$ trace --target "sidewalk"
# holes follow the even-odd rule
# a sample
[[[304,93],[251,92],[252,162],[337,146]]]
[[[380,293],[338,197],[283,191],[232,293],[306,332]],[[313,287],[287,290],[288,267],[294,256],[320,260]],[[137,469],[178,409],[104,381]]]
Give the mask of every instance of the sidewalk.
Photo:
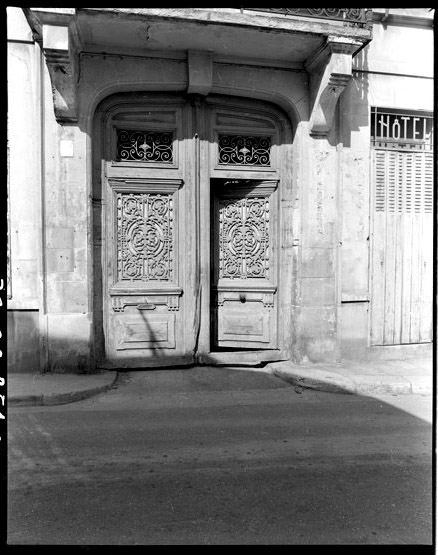
[[[114,384],[117,378],[117,371],[106,371],[92,374],[28,374],[22,373],[10,374],[6,377],[7,393],[7,401],[9,406],[18,406],[57,405],[69,403],[85,399],[110,389]]]
[[[264,370],[292,384],[298,388],[306,388],[329,392],[366,395],[381,394],[431,394],[433,386],[431,357],[399,360],[356,362],[326,363],[295,365],[290,362],[270,363]],[[9,374],[7,377],[8,405],[15,406],[58,405],[82,400],[108,390],[117,382],[117,371],[106,371],[94,374]]]
[[[366,395],[381,394],[429,394],[433,393],[432,362],[432,356],[428,357],[408,358],[401,360],[372,360],[364,362],[346,361],[339,363],[308,363],[301,365],[295,365],[290,362],[270,363],[268,367],[271,373],[298,387],[330,392]]]

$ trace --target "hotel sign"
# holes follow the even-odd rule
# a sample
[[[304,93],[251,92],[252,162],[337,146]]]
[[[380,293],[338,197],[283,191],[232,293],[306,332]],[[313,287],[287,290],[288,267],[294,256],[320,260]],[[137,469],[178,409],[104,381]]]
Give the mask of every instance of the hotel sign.
[[[433,136],[433,119],[431,113],[396,111],[386,109],[372,108],[371,115],[371,139],[374,144],[379,144],[379,146],[412,148],[431,149]]]

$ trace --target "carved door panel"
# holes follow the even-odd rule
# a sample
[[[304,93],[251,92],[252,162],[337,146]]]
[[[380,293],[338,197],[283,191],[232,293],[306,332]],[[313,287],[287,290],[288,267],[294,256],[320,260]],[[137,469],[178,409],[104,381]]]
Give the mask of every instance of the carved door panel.
[[[274,239],[276,235],[276,181],[213,179],[213,208],[212,257],[213,261],[212,284],[212,326],[214,346],[221,349],[275,349],[277,345],[277,308],[275,300],[277,291],[275,266],[276,260]]]
[[[148,350],[147,354],[157,356],[162,351],[174,350],[176,346],[177,313],[182,290],[176,279],[178,270],[176,252],[177,246],[178,196],[179,182],[139,181],[123,181],[109,180],[109,184],[114,217],[112,243],[114,248],[113,259],[116,263],[112,268],[112,284],[109,289],[109,295],[111,299],[109,329],[110,347],[114,358],[129,358],[140,351]]]
[[[103,268],[103,280],[106,301],[104,305],[104,330],[106,359],[117,365],[130,367],[141,366],[157,366],[193,361],[193,351],[188,358],[184,335],[184,313],[181,300],[185,291],[183,262],[181,245],[186,243],[184,235],[184,220],[188,215],[184,213],[185,177],[185,161],[181,155],[184,138],[182,127],[184,104],[173,106],[170,102],[168,106],[148,106],[148,109],[126,110],[115,115],[107,129],[109,155],[105,167],[105,211],[104,234],[106,247]]]

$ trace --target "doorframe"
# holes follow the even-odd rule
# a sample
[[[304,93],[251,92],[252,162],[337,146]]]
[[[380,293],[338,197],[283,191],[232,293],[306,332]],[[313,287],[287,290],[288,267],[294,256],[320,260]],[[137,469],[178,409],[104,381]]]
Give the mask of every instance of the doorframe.
[[[198,150],[196,157],[198,166],[195,172],[194,194],[189,197],[195,201],[196,251],[195,256],[199,269],[199,279],[200,289],[198,313],[197,335],[194,352],[180,361],[172,361],[172,365],[193,364],[236,364],[253,365],[272,360],[284,360],[292,358],[292,346],[296,338],[296,324],[291,316],[297,303],[296,296],[297,253],[292,231],[296,227],[292,220],[298,215],[293,200],[296,196],[297,179],[293,170],[292,156],[294,133],[291,120],[282,109],[266,101],[233,96],[211,95],[204,99],[183,94],[164,92],[154,92],[116,93],[102,100],[96,109],[93,122],[92,153],[92,191],[93,309],[94,348],[97,367],[108,367],[105,350],[103,298],[104,290],[101,262],[104,238],[100,237],[105,210],[102,194],[105,181],[100,162],[105,151],[106,131],[113,113],[125,107],[132,107],[149,102],[155,105],[166,103],[183,104],[187,99],[193,107],[191,119],[183,125],[187,145],[184,152],[193,147]],[[212,139],[214,132],[211,117],[207,123],[206,112],[210,114],[219,109],[230,110],[236,113],[244,112],[270,119],[274,124],[278,139],[275,143],[275,159],[279,162],[276,172],[245,171],[245,178],[272,179],[275,174],[278,180],[278,286],[278,323],[278,350],[250,351],[211,352],[210,345],[210,233],[201,233],[202,228],[209,229],[211,200],[210,189],[210,180],[213,176]]]
[[[197,355],[197,361],[204,364],[255,365],[269,361],[290,359],[292,355],[292,336],[295,332],[292,319],[294,260],[292,231],[293,193],[295,188],[292,159],[293,128],[288,116],[276,106],[265,101],[245,98],[222,96],[211,94],[204,100],[209,109],[208,136],[202,145],[209,150],[203,153],[203,157],[207,162],[201,175],[201,211],[204,227],[209,233],[200,233],[202,266],[201,273],[201,290],[208,292],[202,295],[201,328],[200,344],[201,348]],[[279,181],[275,195],[277,199],[277,212],[279,219],[277,223],[277,317],[278,349],[232,351],[215,352],[211,350],[210,341],[211,335],[209,314],[210,304],[211,263],[210,220],[212,196],[211,196],[210,178],[273,180]],[[217,143],[216,138],[218,126],[213,123],[214,114],[221,110],[265,119],[272,122],[275,133],[273,160],[273,169],[228,168],[221,170],[217,169],[216,158]],[[201,349],[208,344],[208,350]],[[286,336],[289,329],[291,336]]]
[[[95,361],[98,368],[148,368],[172,366],[186,366],[194,363],[193,351],[188,350],[172,353],[160,353],[157,349],[153,349],[157,356],[141,358],[136,354],[118,359],[113,357],[107,352],[105,334],[109,334],[108,298],[109,292],[106,269],[108,265],[108,251],[113,248],[108,242],[113,232],[114,215],[109,213],[111,204],[107,189],[112,181],[150,183],[154,187],[160,184],[167,189],[170,183],[177,200],[185,177],[187,161],[182,153],[190,149],[181,141],[191,134],[191,124],[185,116],[186,99],[181,95],[167,92],[161,93],[136,93],[117,93],[106,98],[101,102],[96,110],[93,123],[92,190],[92,202],[93,216],[92,220],[93,276],[93,316]],[[175,159],[171,165],[155,162],[149,166],[143,177],[139,176],[145,170],[133,167],[131,163],[127,164],[126,175],[122,177],[123,172],[120,163],[113,164],[112,157],[114,150],[112,127],[114,118],[121,112],[126,119],[126,114],[144,112],[148,103],[154,111],[175,109],[176,120],[175,124],[177,147],[174,151]],[[161,295],[181,296],[184,290],[188,290],[185,270],[177,261],[174,268],[178,273],[175,283],[171,284],[172,291],[164,285],[160,287]],[[185,339],[183,318],[186,318],[186,312],[181,311],[180,326],[180,347],[184,345]],[[179,242],[184,243],[182,220],[178,217],[175,233],[179,235]],[[175,214],[187,212],[188,199],[175,210]],[[142,295],[148,295],[147,290],[143,290]],[[111,230],[107,230],[108,225],[112,226]],[[155,294],[152,288],[149,294]],[[178,288],[181,293],[175,293]]]

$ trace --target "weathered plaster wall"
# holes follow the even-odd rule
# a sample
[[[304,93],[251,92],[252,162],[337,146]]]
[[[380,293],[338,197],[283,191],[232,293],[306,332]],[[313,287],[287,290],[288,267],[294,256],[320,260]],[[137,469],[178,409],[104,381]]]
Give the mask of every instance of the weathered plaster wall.
[[[293,288],[292,320],[297,326],[289,330],[294,360],[333,360],[343,356],[365,356],[368,346],[369,268],[370,106],[418,109],[432,109],[432,60],[432,32],[424,29],[381,25],[375,24],[373,41],[354,60],[355,76],[341,96],[333,129],[328,138],[314,138],[309,135],[309,97],[308,76],[304,70],[279,69],[221,62],[213,62],[211,92],[267,100],[283,108],[296,128],[293,145],[294,217],[291,241],[294,248],[292,259],[294,282],[281,285]],[[92,336],[91,177],[91,133],[94,110],[102,99],[114,93],[126,91],[186,91],[188,84],[187,62],[180,53],[171,58],[107,55],[84,53],[80,54],[78,78],[79,125],[60,125],[55,121],[50,79],[46,66],[43,73],[44,99],[39,95],[39,49],[36,45],[10,43],[9,47],[11,100],[9,117],[13,123],[9,137],[11,152],[11,227],[13,274],[12,278],[13,298],[9,306],[11,362],[15,368],[27,368],[33,351],[37,353],[42,335],[42,368],[58,372],[93,368]],[[39,117],[42,101],[44,110],[43,142],[40,140],[41,124]],[[20,21],[27,40],[31,39],[29,31]]]
[[[89,226],[86,169],[86,135],[74,126],[60,126],[54,116],[51,81],[45,63],[41,67],[39,46],[33,43],[30,29],[20,8],[8,8],[8,136],[10,155],[10,214],[12,297],[8,303],[8,370],[13,371],[62,371],[88,369],[93,366],[90,357],[90,316],[88,298],[88,242]]]
[[[370,110],[371,106],[417,110],[433,110],[433,29],[375,23],[373,31],[373,41],[354,58],[354,77],[340,98],[339,109],[340,136],[342,148],[339,207],[340,224],[342,232],[339,263],[341,307],[339,335],[342,357],[360,357],[369,356],[369,280],[370,214],[371,162],[370,137]]]
[[[367,61],[367,70],[372,71],[377,71],[388,74],[414,75],[433,78],[433,54],[434,48],[433,29],[419,26],[396,25],[392,24],[387,25],[384,22],[373,24],[373,39],[361,54]],[[412,9],[412,15],[423,15],[423,9]],[[390,9],[391,14],[403,10],[399,9]],[[360,57],[355,60],[360,65]]]
[[[39,239],[41,234],[40,215],[40,131],[39,88],[39,48],[33,43],[29,27],[20,8],[8,8],[7,16],[8,48],[8,144],[9,166],[8,178],[10,254],[11,296],[8,300],[8,335],[8,371],[39,371],[39,309],[40,287],[40,256],[41,251]]]
[[[45,259],[45,281],[47,324],[47,351],[46,368],[51,371],[62,372],[72,370],[84,371],[92,366],[90,349],[91,333],[91,316],[89,310],[89,294],[90,286],[88,272],[89,259],[88,244],[90,224],[86,175],[87,153],[87,136],[75,125],[60,125],[55,120],[49,74],[46,68],[44,76],[45,137],[44,160],[45,167],[44,190]]]
[[[298,302],[300,307],[297,325],[298,343],[298,361],[312,360],[310,361],[333,360],[336,356],[336,306],[337,302],[335,269],[337,225],[336,207],[337,189],[338,156],[336,147],[326,138],[316,138],[309,136],[307,122],[302,124],[303,129],[301,150],[300,187],[300,204],[301,218],[300,241],[300,261],[297,274],[299,291]]]

